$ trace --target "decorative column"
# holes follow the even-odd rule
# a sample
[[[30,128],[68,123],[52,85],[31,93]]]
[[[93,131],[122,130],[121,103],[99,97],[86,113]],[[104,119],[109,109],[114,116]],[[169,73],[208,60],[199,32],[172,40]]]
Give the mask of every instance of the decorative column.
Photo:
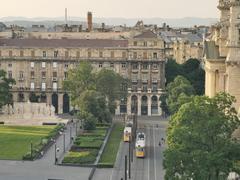
[[[63,112],[63,95],[64,94],[60,93],[58,95],[58,114],[62,114]]]
[[[138,110],[137,113],[138,111],[138,116],[141,116],[141,95],[139,95],[138,98],[138,106],[137,104],[138,108],[137,106]]]
[[[148,116],[151,116],[151,96],[148,96]]]
[[[158,115],[160,115],[161,117],[162,113],[162,108],[160,107],[161,103],[160,99],[159,101],[160,96],[156,96],[158,97]]]
[[[120,101],[117,101],[116,104],[115,115],[120,115]]]
[[[47,101],[46,101],[48,105],[52,105],[52,94],[51,93],[47,93],[46,95],[47,97]]]
[[[131,115],[131,94],[129,94],[129,96],[127,98],[127,114],[130,115]]]

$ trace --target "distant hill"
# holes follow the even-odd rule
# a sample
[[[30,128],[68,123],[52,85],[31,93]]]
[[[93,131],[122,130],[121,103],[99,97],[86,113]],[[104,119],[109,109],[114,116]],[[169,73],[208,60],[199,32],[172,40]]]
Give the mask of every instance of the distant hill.
[[[217,22],[219,20],[216,18],[199,18],[193,17],[179,18],[173,19],[167,18],[169,19],[163,18],[102,18],[94,17],[93,20],[94,23],[99,24],[104,22],[107,25],[121,25],[134,26],[138,20],[143,20],[144,24],[156,24],[160,26],[164,23],[168,24],[172,27],[191,27],[195,25],[211,25]],[[18,25],[28,27],[32,25],[33,24],[42,24],[48,27],[51,26],[58,24],[64,24],[64,17],[47,18],[47,17],[28,18],[24,17],[2,17],[1,19],[0,17],[0,22],[4,22],[7,25],[15,24]],[[86,24],[86,18],[78,17],[69,17],[69,24]]]

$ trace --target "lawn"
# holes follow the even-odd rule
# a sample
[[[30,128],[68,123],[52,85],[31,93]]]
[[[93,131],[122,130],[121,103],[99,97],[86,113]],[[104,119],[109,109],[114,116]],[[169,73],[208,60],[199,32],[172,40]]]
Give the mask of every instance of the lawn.
[[[122,124],[118,123],[116,123],[113,128],[113,131],[111,132],[109,140],[103,153],[99,163],[99,166],[113,167],[115,162],[119,147],[120,143],[121,139],[122,141],[122,136],[124,128],[124,126]]]
[[[0,159],[19,160],[21,160],[25,154],[30,151],[30,147],[31,141],[35,147],[36,146],[41,143],[41,140],[48,137],[52,132],[56,126],[5,126],[1,126],[0,124]]]
[[[65,157],[64,156],[63,165],[64,163],[69,164],[67,163],[74,164],[93,164],[95,161],[98,154],[99,149],[100,149],[106,135],[106,134],[108,127],[97,127],[96,130],[85,132],[80,135],[75,139],[74,144],[71,149]]]

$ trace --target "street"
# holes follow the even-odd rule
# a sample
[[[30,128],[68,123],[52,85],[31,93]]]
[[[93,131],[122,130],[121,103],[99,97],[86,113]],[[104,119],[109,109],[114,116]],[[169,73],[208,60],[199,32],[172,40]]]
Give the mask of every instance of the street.
[[[167,120],[153,120],[149,119],[149,120],[140,119],[138,123],[139,123],[139,127],[138,132],[145,132],[146,136],[146,155],[144,159],[136,158],[133,151],[133,163],[131,163],[131,180],[164,180],[164,172],[162,163],[163,161],[163,152],[166,146],[162,141],[162,138],[166,139],[165,134],[166,129],[167,125]],[[124,173],[125,155],[129,155],[129,144],[127,143],[121,142],[120,149],[118,154],[117,161],[113,170],[110,180],[119,180],[124,179]],[[159,146],[159,142],[161,142],[161,146]]]

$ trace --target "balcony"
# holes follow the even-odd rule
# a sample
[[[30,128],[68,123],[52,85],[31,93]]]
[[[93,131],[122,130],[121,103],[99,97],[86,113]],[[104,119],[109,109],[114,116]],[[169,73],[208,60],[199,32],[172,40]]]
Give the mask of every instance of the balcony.
[[[19,76],[18,81],[24,81],[25,80],[24,77],[20,77]]]

